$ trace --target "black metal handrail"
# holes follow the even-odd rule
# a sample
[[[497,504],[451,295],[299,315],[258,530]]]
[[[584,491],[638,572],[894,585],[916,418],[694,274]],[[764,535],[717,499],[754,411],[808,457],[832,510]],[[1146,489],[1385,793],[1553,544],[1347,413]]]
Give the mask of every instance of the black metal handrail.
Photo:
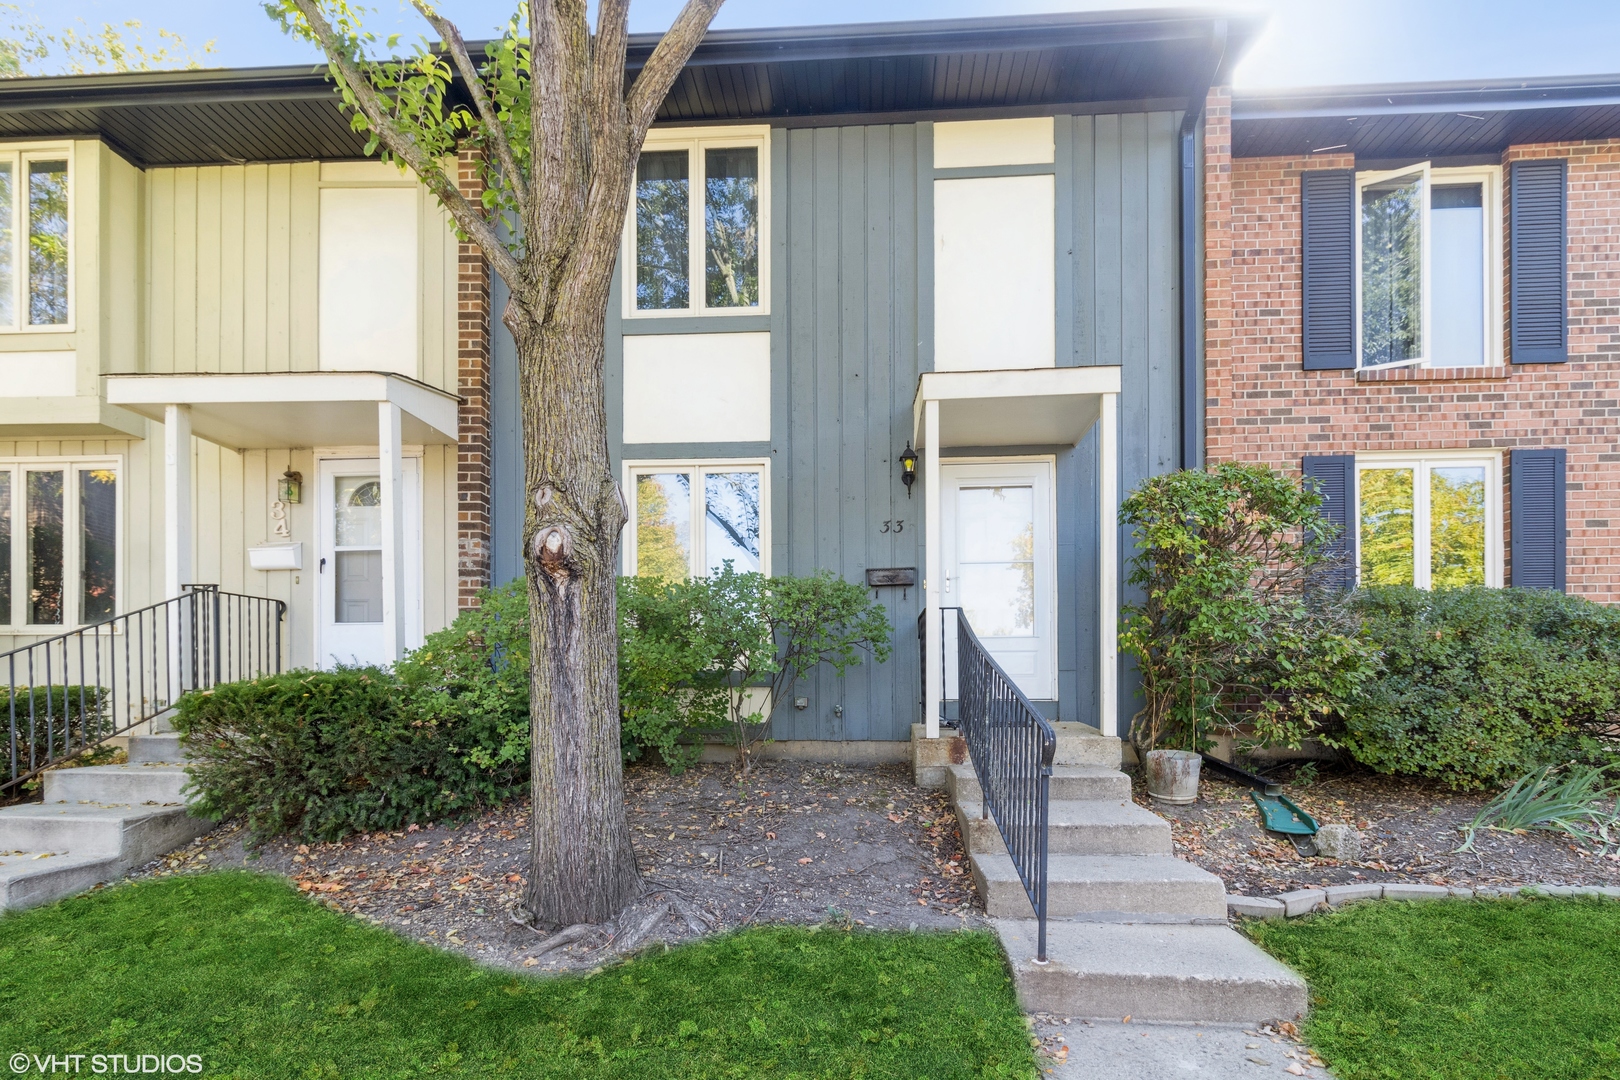
[[[1056,742],[1055,730],[979,640],[961,607],[941,608],[942,646],[946,612],[955,612],[957,623],[957,725],[965,741],[981,791],[981,814],[994,819],[1038,921],[1037,963],[1046,964],[1049,797]]]
[[[183,595],[0,654],[0,676],[7,684],[7,697],[0,701],[0,723],[5,729],[6,749],[0,792],[14,788],[50,766],[156,718],[173,707],[183,693],[282,670],[282,627],[287,605],[280,600],[223,592],[215,585],[185,585]]]

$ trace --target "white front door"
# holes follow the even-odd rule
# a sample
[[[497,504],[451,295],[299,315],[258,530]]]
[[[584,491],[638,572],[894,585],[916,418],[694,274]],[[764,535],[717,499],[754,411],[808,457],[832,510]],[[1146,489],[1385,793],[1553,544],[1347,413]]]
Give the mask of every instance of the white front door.
[[[1044,459],[942,466],[942,566],[945,577],[942,605],[962,608],[970,626],[992,656],[1030,699],[1055,699],[1055,582],[1053,488],[1053,461]],[[945,697],[955,699],[957,643],[954,618],[945,618]]]
[[[388,664],[394,661],[386,646],[383,617],[382,544],[383,531],[379,461],[375,458],[323,459],[319,464],[317,597],[320,613],[317,623],[316,652],[318,666],[328,668],[341,664]],[[420,458],[403,458],[404,528],[402,562],[404,573],[406,648],[416,647],[421,642],[422,550]]]

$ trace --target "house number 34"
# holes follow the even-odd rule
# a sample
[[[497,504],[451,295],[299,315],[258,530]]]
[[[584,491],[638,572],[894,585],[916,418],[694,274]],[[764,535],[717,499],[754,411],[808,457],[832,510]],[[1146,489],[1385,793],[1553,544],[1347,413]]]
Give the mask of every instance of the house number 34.
[[[883,521],[880,529],[880,533],[888,533],[892,532],[897,533],[903,532],[904,528],[904,519],[892,519]]]

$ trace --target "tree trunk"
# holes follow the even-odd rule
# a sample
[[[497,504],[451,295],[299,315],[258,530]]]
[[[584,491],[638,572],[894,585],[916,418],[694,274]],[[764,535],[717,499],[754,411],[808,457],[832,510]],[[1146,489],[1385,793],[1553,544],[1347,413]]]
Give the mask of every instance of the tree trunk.
[[[548,926],[607,921],[643,890],[624,810],[617,674],[616,584],[620,533],[628,515],[607,454],[602,375],[607,274],[599,274],[575,305],[566,297],[540,320],[515,295],[504,316],[515,337],[520,378],[528,506],[524,534],[531,617],[532,857],[525,903],[532,921]]]

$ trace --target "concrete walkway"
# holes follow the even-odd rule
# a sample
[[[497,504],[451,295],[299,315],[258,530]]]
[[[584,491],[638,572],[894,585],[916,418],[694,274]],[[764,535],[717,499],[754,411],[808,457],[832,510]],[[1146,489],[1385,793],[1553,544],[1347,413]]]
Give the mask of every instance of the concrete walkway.
[[[1036,1032],[1051,1048],[1060,1035],[1070,1048],[1066,1061],[1044,1074],[1055,1080],[1259,1080],[1302,1076],[1318,1080],[1334,1080],[1325,1067],[1310,1065],[1311,1055],[1304,1046],[1285,1037],[1258,1033],[1258,1029],[1221,1025],[1150,1023],[1072,1020],[1067,1024],[1036,1019]]]

